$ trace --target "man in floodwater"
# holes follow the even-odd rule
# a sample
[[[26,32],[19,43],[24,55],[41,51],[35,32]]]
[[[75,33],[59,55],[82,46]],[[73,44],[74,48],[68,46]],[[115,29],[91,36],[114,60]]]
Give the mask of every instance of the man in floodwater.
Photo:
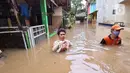
[[[111,30],[111,34],[103,38],[101,42],[100,43],[100,44],[107,45],[121,45],[121,38],[119,37],[120,31],[124,29],[125,28],[122,28],[118,25],[116,24],[112,26]]]
[[[62,52],[68,50],[72,45],[72,43],[68,40],[65,39],[66,35],[66,32],[64,28],[60,28],[57,33],[57,34],[59,38],[60,39],[54,42],[52,50],[59,53],[60,52]]]

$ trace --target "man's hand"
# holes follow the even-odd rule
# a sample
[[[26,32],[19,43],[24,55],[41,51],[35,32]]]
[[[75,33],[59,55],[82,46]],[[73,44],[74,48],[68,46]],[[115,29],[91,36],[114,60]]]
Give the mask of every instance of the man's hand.
[[[66,41],[64,41],[62,45],[62,49],[63,48],[69,49],[69,43]]]
[[[0,55],[2,53],[1,49],[0,51]]]

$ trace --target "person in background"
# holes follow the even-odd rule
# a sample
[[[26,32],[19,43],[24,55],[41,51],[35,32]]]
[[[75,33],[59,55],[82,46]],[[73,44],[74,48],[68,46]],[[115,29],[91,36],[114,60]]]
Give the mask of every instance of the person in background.
[[[124,29],[125,28],[122,28],[118,25],[116,24],[112,26],[111,29],[111,34],[103,38],[101,42],[100,43],[100,44],[105,45],[121,45],[122,41],[120,37],[119,38],[120,31]]]
[[[52,51],[56,52],[60,53],[58,52],[63,52],[69,49],[72,45],[72,43],[68,40],[65,39],[66,35],[66,32],[64,28],[60,28],[57,33],[57,34],[59,38],[59,40],[56,40],[53,45]]]

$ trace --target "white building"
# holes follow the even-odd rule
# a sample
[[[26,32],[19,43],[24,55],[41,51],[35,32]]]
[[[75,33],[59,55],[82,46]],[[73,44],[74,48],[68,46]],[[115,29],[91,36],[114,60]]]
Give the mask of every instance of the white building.
[[[114,22],[124,22],[126,26],[130,26],[130,19],[129,21],[130,17],[130,0],[96,0],[97,2],[97,6],[96,6],[98,11],[97,16],[97,22],[100,23],[114,24]]]

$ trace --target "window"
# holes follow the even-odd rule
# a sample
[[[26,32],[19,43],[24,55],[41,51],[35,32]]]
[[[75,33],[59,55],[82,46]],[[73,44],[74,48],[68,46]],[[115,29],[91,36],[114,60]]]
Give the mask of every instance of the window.
[[[116,10],[114,9],[113,11],[113,15],[116,14]]]

